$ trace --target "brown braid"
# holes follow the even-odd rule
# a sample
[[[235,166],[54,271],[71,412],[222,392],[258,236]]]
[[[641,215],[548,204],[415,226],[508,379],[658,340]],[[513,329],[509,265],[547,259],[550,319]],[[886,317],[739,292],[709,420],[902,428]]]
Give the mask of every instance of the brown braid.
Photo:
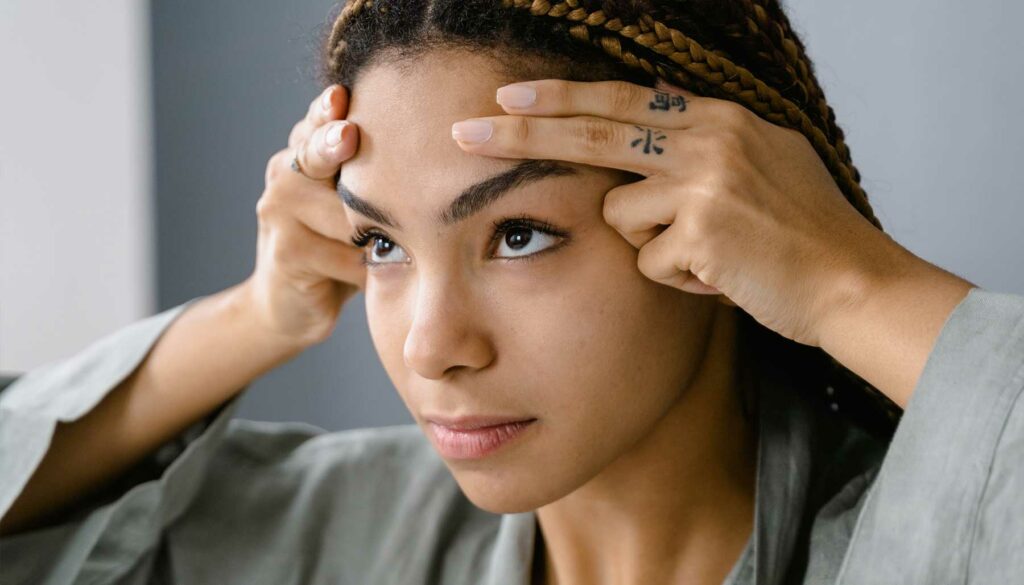
[[[347,43],[343,36],[343,32],[350,21],[365,7],[369,8],[372,7],[373,0],[351,0],[345,4],[335,21],[331,30],[327,44],[328,50],[327,61],[331,67],[336,67],[347,45]]]
[[[853,164],[843,131],[836,123],[834,110],[829,106],[813,72],[813,67],[805,54],[805,49],[799,38],[792,34],[788,19],[781,10],[773,10],[771,17],[761,0],[738,0],[749,16],[747,21],[751,34],[759,34],[768,36],[770,45],[782,49],[773,51],[772,59],[794,74],[807,96],[807,102],[817,108],[823,121],[826,134],[832,141],[840,158],[850,169],[853,180],[859,183],[861,177],[859,172]]]
[[[514,79],[537,79],[537,71],[547,71],[543,76],[577,80],[621,79],[650,87],[658,77],[702,95],[735,101],[773,123],[801,132],[813,146],[849,202],[866,219],[882,230],[860,185],[860,174],[850,160],[850,153],[798,36],[794,34],[777,0],[565,0],[553,2],[546,0],[351,0],[345,4],[325,37],[321,77],[325,85],[336,83],[352,88],[362,70],[384,53],[399,60],[440,47],[490,51]],[[782,365],[799,379],[798,389],[820,403],[814,388],[826,390],[827,399],[845,404],[841,412],[878,436],[890,436],[903,411],[885,395],[818,348],[802,345],[780,336],[741,311],[741,328],[756,353]],[[522,57],[533,57],[549,66],[538,70]],[[749,415],[753,406],[744,399],[744,413]]]
[[[669,27],[645,14],[637,24],[625,25],[617,18],[608,19],[602,10],[588,12],[580,6],[579,0],[565,0],[554,5],[546,0],[502,0],[504,5],[529,10],[533,16],[544,15],[582,23],[586,26],[569,29],[574,35],[589,40],[589,27],[601,27],[665,57],[691,75],[711,85],[720,87],[742,104],[773,123],[798,130],[804,134],[821,157],[835,180],[853,206],[875,226],[881,229],[881,223],[874,215],[863,190],[824,133],[797,105],[763,82],[746,69],[719,55],[707,51],[698,43],[678,30]],[[663,70],[675,69],[669,64],[661,71],[647,60],[621,48],[615,36],[606,36],[594,42],[629,65],[641,67],[649,73],[660,75]]]

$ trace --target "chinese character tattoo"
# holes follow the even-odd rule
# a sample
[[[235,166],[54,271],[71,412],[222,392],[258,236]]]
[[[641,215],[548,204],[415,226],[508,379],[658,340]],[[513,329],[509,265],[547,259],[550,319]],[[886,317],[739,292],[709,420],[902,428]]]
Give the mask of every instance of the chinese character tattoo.
[[[664,149],[655,144],[658,141],[666,139],[667,135],[662,130],[653,130],[650,128],[644,128],[634,125],[634,127],[644,135],[632,141],[630,146],[635,148],[641,143],[643,143],[643,154],[650,154],[652,151],[659,155],[663,153]]]

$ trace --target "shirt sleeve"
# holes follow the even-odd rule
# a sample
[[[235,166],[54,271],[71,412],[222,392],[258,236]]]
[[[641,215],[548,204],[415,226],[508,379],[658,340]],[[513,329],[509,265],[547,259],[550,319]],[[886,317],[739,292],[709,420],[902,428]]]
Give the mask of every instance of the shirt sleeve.
[[[946,319],[859,515],[836,582],[841,584],[894,583],[919,585],[1016,582],[1024,572],[1024,429],[1024,417],[1020,397],[1024,388],[1024,296],[972,288]]]
[[[162,445],[110,484],[41,527],[0,538],[0,577],[4,585],[26,583],[62,584],[112,582],[130,571],[137,571],[146,554],[156,546],[164,528],[180,516],[196,493],[215,444],[220,441],[243,393],[239,393],[213,412]],[[5,515],[43,459],[58,422],[75,421],[94,408],[104,397],[138,367],[162,334],[186,308],[204,297],[197,298],[112,332],[72,356],[31,369],[0,393],[0,517]]]

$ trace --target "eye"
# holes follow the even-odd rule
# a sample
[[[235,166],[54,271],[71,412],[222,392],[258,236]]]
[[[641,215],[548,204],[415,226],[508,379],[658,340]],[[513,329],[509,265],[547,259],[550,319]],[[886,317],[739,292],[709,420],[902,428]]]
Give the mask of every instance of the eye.
[[[524,217],[508,218],[495,222],[495,233],[492,239],[498,243],[495,257],[517,260],[529,258],[541,253],[558,247],[561,240],[565,240],[566,234],[549,224]]]
[[[372,229],[366,230],[359,228],[352,238],[353,245],[361,248],[373,243],[363,256],[363,263],[368,266],[405,263],[409,261],[407,254],[395,243],[385,235]]]
[[[494,232],[491,238],[492,246],[497,248],[494,257],[512,261],[529,260],[543,253],[559,248],[567,242],[569,234],[545,222],[522,216],[505,218],[494,222]],[[358,227],[356,233],[352,238],[353,245],[361,248],[371,245],[363,257],[363,263],[369,267],[391,264],[403,264],[411,261],[402,248],[385,234],[374,228],[366,228]]]

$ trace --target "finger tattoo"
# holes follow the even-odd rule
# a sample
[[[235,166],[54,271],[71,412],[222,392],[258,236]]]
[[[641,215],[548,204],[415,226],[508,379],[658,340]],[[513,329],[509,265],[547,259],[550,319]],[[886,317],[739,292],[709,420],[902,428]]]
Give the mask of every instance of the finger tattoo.
[[[643,135],[631,141],[631,147],[636,148],[643,142],[642,152],[645,154],[651,154],[652,152],[659,155],[663,153],[664,148],[657,145],[656,142],[667,138],[666,134],[660,130],[655,130],[634,125],[634,127]]]
[[[684,96],[680,95],[673,95],[666,92],[655,90],[654,98],[649,104],[649,110],[655,110],[668,111],[674,108],[679,108],[675,111],[681,112],[686,110],[686,101]]]

